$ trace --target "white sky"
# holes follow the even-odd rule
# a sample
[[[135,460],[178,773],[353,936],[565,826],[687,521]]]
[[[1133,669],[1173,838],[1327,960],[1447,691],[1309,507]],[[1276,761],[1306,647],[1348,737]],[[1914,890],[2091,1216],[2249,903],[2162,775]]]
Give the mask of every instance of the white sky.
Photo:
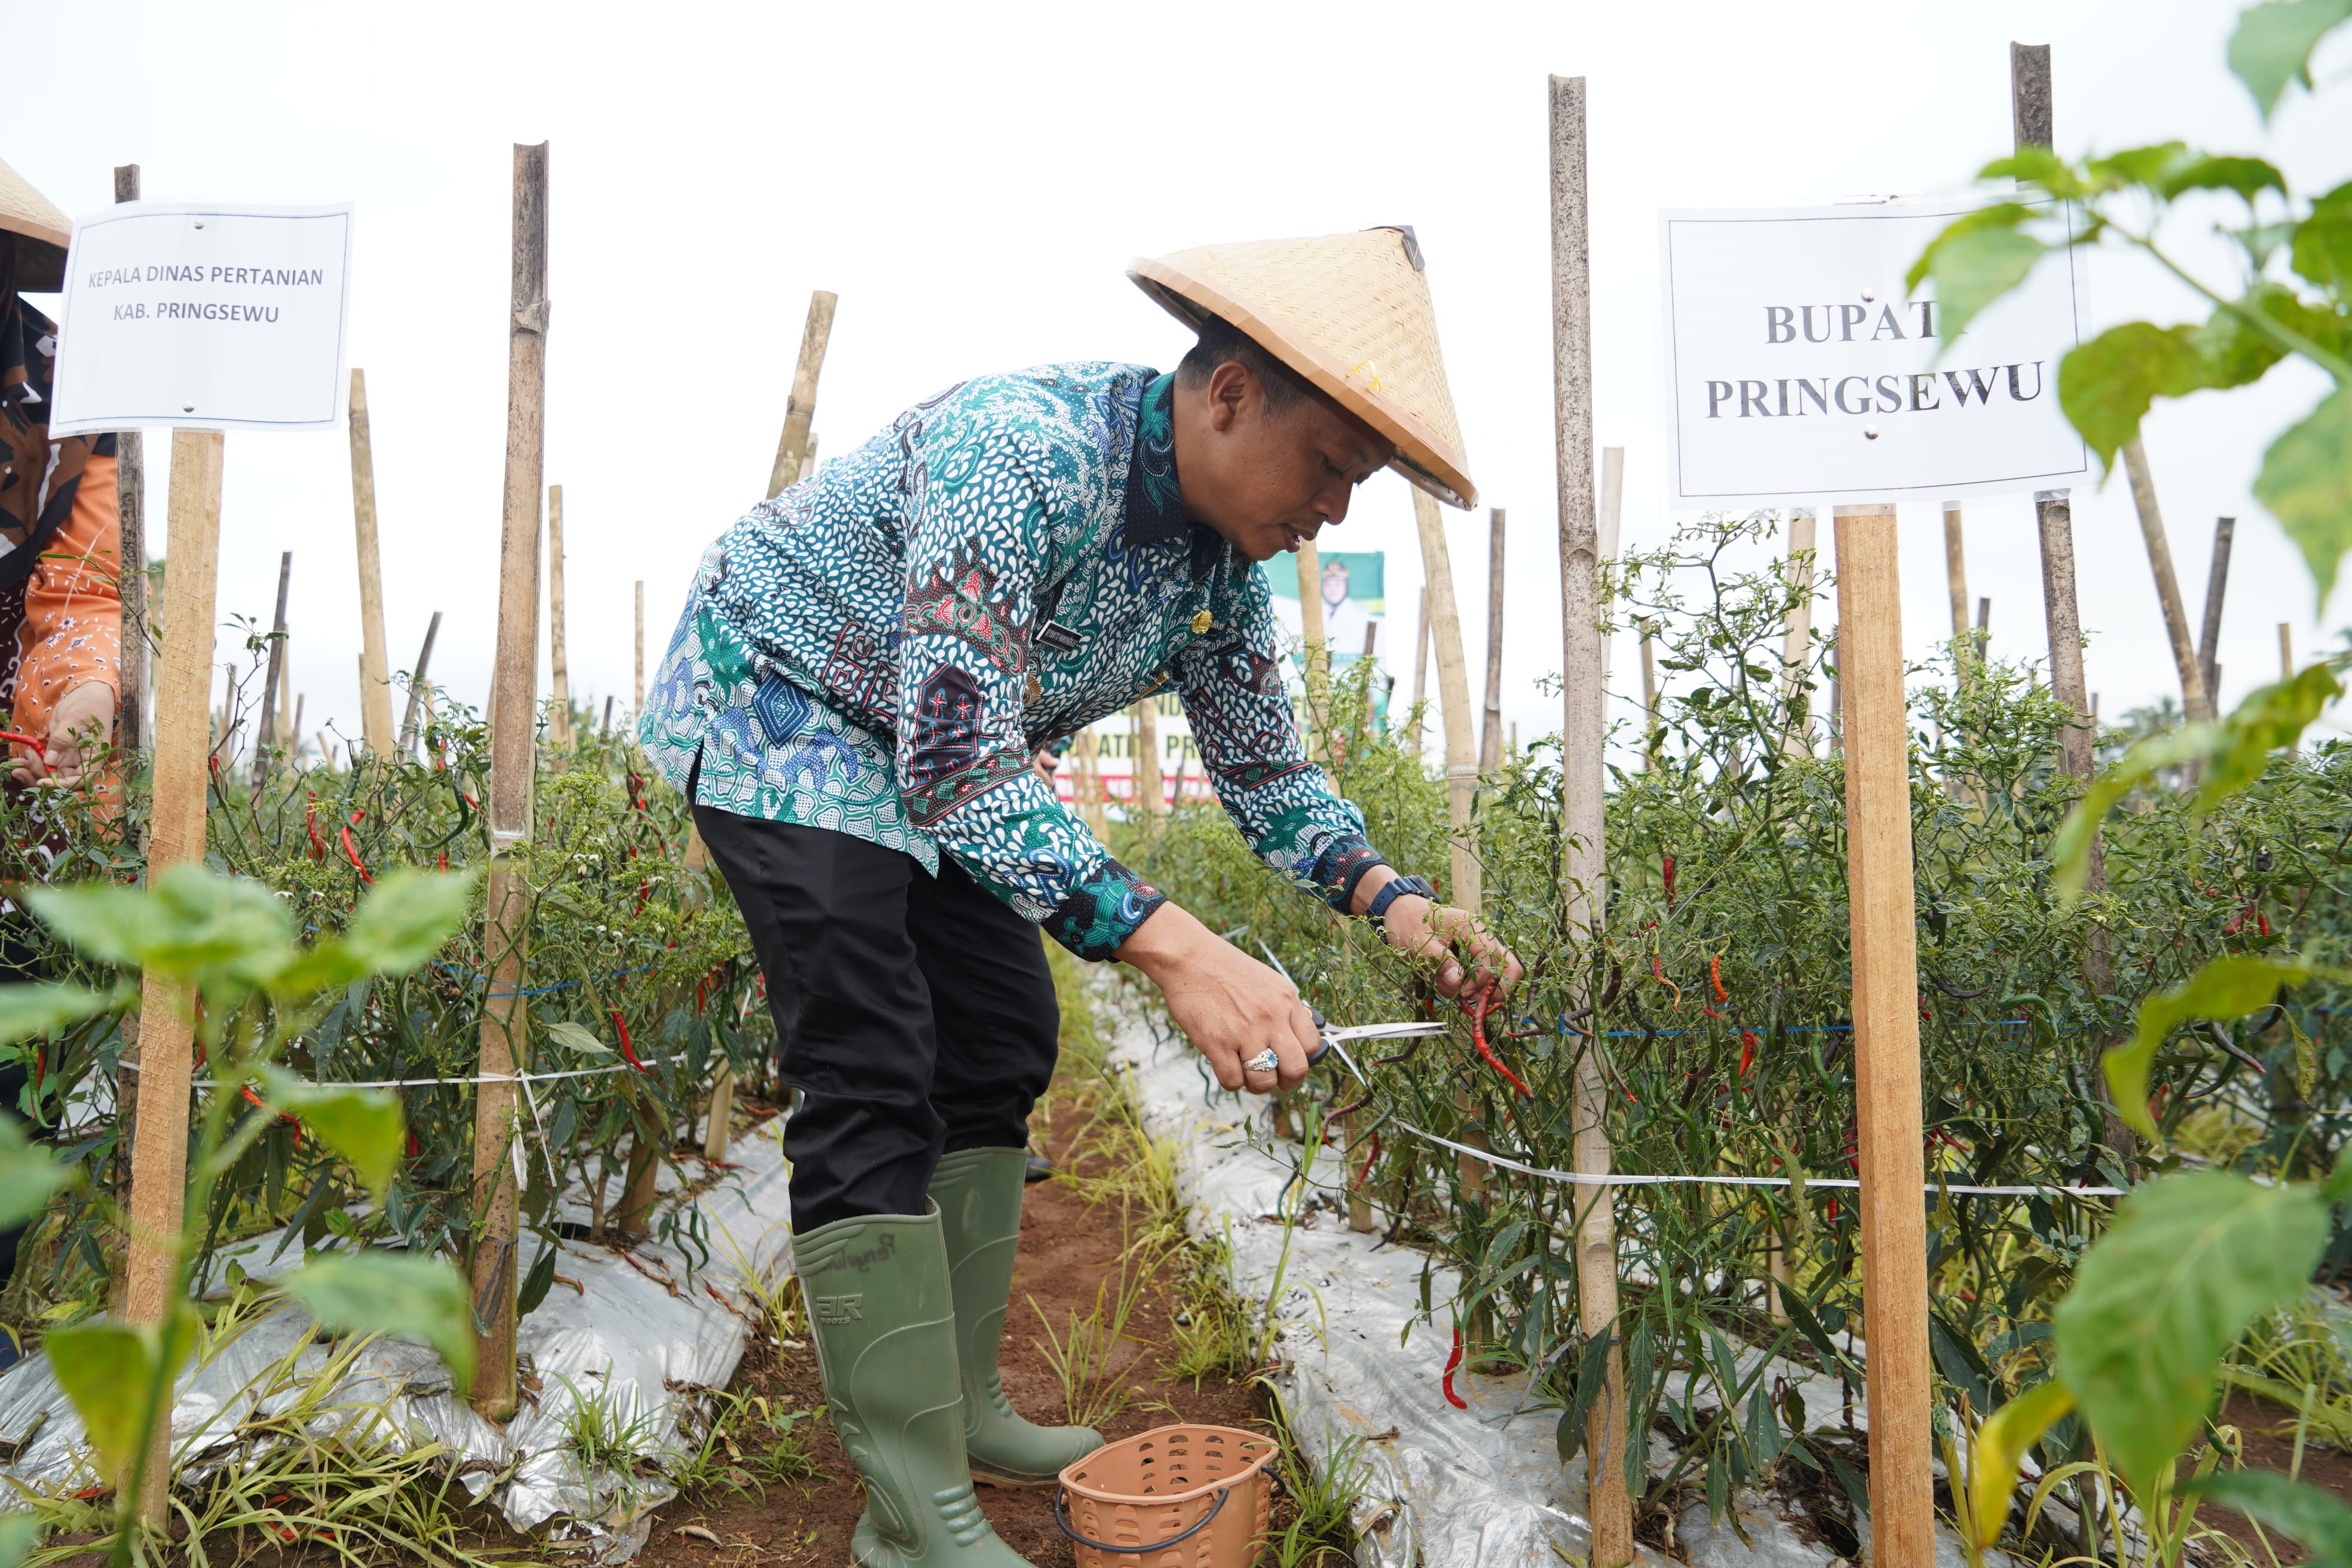
[[[667,637],[698,552],[762,492],[811,289],[842,296],[815,423],[824,453],[847,450],[918,397],[972,374],[1076,357],[1172,364],[1187,338],[1122,277],[1128,258],[1203,242],[1412,224],[1424,247],[1470,459],[1486,503],[1510,509],[1506,709],[1526,737],[1558,728],[1558,708],[1534,683],[1559,665],[1549,286],[1546,73],[1590,78],[1597,439],[1628,449],[1627,542],[1663,539],[1655,211],[1662,206],[1786,205],[1863,192],[1948,192],[2009,146],[2008,41],[2053,45],[2056,139],[2068,152],[2180,137],[2224,151],[2263,151],[2314,192],[2352,173],[2352,92],[2292,100],[2268,134],[2221,61],[2233,0],[1981,0],[1967,6],[1805,1],[1454,6],[734,5],[112,4],[98,11],[0,0],[16,70],[0,154],[71,215],[105,205],[114,163],[139,162],[150,198],[359,203],[352,362],[368,372],[394,665],[409,664],[431,611],[446,612],[433,673],[477,702],[488,682],[504,431],[510,142],[551,140],[552,257],[547,479],[565,487],[572,689],[628,698],[632,582],[646,582],[649,662]],[[292,661],[310,716],[357,731],[357,596],[344,435],[229,437],[220,605],[267,619],[279,550],[293,549]],[[2276,623],[2315,647],[2310,589],[2291,546],[2246,494],[2267,437],[2317,399],[2318,377],[2274,374],[2272,384],[2159,409],[2146,436],[2194,623],[2216,513],[2241,517],[2221,654],[2226,697],[2276,676]],[[2177,687],[2126,489],[2074,497],[2090,681],[2108,716]],[[1970,503],[1970,594],[1990,595],[1995,653],[2039,655],[2044,637],[2029,504]],[[1406,632],[1422,575],[1406,490],[1383,475],[1327,546],[1388,551],[1388,603]],[[1940,524],[1926,508],[1905,514],[1906,637],[1916,657],[1948,632]],[[2089,269],[2095,321],[2191,314],[2187,293],[2127,258],[2100,256]],[[1473,669],[1484,657],[1485,511],[1447,514]],[[161,472],[149,499],[153,552],[166,552]],[[1630,647],[1614,659],[1617,689],[1639,683]]]

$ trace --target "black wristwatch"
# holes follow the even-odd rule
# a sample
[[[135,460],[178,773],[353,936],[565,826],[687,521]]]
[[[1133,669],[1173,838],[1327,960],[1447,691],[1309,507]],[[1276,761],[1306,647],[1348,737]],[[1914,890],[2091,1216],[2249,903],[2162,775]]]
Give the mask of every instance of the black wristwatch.
[[[1426,879],[1416,876],[1397,876],[1388,881],[1373,896],[1366,910],[1364,919],[1376,927],[1381,926],[1391,905],[1400,896],[1417,895],[1434,901],[1434,888]]]

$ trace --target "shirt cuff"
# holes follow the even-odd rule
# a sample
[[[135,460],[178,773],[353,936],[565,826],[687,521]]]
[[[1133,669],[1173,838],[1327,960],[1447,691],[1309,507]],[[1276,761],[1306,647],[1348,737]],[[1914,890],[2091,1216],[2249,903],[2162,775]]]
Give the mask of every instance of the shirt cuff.
[[[1107,858],[1093,876],[1080,882],[1042,923],[1046,932],[1079,958],[1092,962],[1107,961],[1158,908],[1168,901],[1166,895],[1113,858]]]
[[[1333,840],[1318,858],[1309,874],[1313,882],[1323,890],[1326,901],[1338,912],[1347,915],[1355,891],[1363,876],[1372,868],[1389,864],[1360,835],[1347,835]]]

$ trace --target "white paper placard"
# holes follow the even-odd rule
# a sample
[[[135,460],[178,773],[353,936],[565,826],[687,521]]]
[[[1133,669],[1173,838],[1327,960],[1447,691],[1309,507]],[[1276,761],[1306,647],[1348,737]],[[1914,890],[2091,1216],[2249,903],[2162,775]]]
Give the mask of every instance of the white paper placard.
[[[2091,456],[2057,405],[2057,363],[2079,342],[2084,306],[2072,253],[2040,266],[2024,287],[1975,317],[1956,343],[1944,342],[1932,297],[1907,298],[1903,279],[1916,258],[1952,218],[1980,204],[1959,200],[1800,208],[1661,212],[1670,504],[1682,510],[1936,499],[2065,488],[2092,479]]]
[[[346,381],[345,329],[353,205],[284,207],[149,202],[120,205],[76,223],[61,307],[51,432],[59,435],[167,426],[189,428],[299,430],[334,427],[341,419]]]

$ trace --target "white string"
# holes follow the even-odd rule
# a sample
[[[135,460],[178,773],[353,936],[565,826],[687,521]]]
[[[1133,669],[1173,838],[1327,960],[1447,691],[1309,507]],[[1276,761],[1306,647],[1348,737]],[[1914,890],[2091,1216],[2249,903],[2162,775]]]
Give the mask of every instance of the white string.
[[[488,1083],[529,1083],[552,1081],[636,1070],[625,1063],[596,1068],[510,1075],[490,1074],[425,1079],[383,1080],[317,1080],[316,1088],[390,1089],[454,1085],[479,1085]],[[683,1058],[653,1058],[646,1063],[647,1068]],[[135,1072],[141,1070],[139,1062],[126,1061],[119,1064],[121,1068]]]

